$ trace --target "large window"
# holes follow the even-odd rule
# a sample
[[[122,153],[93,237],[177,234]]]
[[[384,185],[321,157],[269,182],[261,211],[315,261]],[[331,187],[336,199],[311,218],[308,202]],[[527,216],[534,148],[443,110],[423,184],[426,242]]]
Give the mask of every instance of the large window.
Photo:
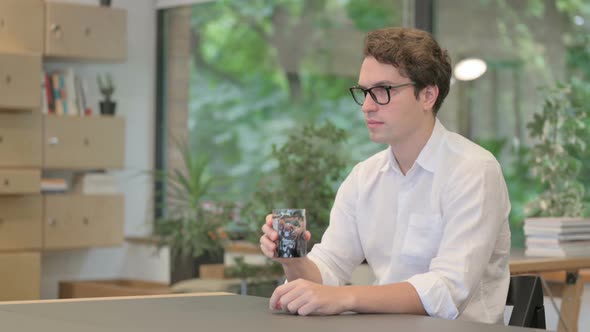
[[[412,10],[408,1],[376,0],[369,1],[315,0],[296,1],[290,0],[266,1],[251,0],[247,1],[212,1],[164,10],[162,17],[164,34],[166,86],[164,92],[167,97],[164,103],[168,121],[168,146],[173,139],[187,139],[194,153],[209,158],[211,168],[217,176],[228,180],[221,189],[227,199],[244,200],[254,191],[260,176],[276,167],[275,161],[269,157],[273,143],[280,146],[293,128],[311,123],[320,124],[328,121],[348,132],[347,149],[350,153],[350,165],[383,148],[370,142],[359,108],[351,98],[347,87],[355,85],[362,58],[363,32],[379,27],[411,24]],[[169,149],[168,163],[175,163],[174,149]]]
[[[497,0],[456,0],[434,1],[386,0],[359,1],[351,0],[227,0],[203,2],[167,9],[160,13],[162,45],[162,125],[167,129],[161,140],[163,165],[173,166],[181,160],[171,143],[171,137],[189,142],[193,153],[209,158],[211,167],[216,176],[228,180],[219,189],[228,200],[246,201],[262,175],[273,170],[277,165],[270,155],[272,144],[281,145],[291,130],[308,123],[320,124],[329,121],[348,132],[347,149],[350,153],[350,166],[384,147],[369,141],[359,108],[350,98],[347,88],[356,83],[361,57],[363,32],[386,26],[413,26],[414,22],[431,23],[434,35],[443,47],[449,50],[454,64],[465,58],[480,58],[488,67],[481,77],[471,81],[453,80],[451,91],[438,115],[444,125],[481,144],[495,154],[500,161],[509,187],[513,209],[511,217],[515,246],[523,246],[522,222],[526,213],[526,203],[537,195],[541,186],[528,169],[526,154],[530,144],[526,124],[542,106],[544,96],[537,88],[560,81],[576,84],[579,105],[590,105],[590,49],[589,44],[590,4],[576,0],[533,0],[519,1]],[[590,187],[590,153],[580,156],[584,160],[582,174]],[[414,19],[415,13],[426,12],[422,19]]]
[[[590,85],[590,46],[588,36],[590,25],[590,3],[586,2],[563,0],[552,1],[536,0],[517,1],[499,0],[446,0],[437,2],[435,32],[438,41],[449,50],[455,64],[466,58],[479,58],[487,64],[487,71],[480,77],[471,81],[454,80],[450,93],[439,115],[447,127],[457,131],[482,145],[495,154],[500,161],[509,189],[512,206],[511,219],[513,246],[523,247],[523,220],[531,211],[527,210],[528,203],[537,196],[543,187],[536,176],[531,173],[528,153],[532,143],[527,126],[535,113],[541,111],[546,95],[540,87],[551,87],[560,82],[572,85],[574,92],[571,96],[575,106],[588,110]],[[581,179],[590,190],[590,153],[578,156],[582,161],[582,172]]]

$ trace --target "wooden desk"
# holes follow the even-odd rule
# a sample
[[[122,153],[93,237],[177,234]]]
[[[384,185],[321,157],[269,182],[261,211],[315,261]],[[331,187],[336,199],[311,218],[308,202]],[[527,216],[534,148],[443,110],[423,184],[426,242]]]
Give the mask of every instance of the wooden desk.
[[[98,298],[82,300],[61,300],[6,304],[0,305],[0,330],[5,331],[34,332],[42,331],[47,332],[129,332],[194,331],[285,332],[318,331],[356,332],[370,330],[374,331],[463,332],[473,331],[484,332],[529,332],[538,330],[462,321],[453,321],[421,316],[374,314],[348,314],[337,316],[299,316],[271,311],[268,307],[268,298],[232,295],[208,296],[191,295],[161,295],[114,299]]]
[[[584,280],[579,277],[579,270],[590,268],[590,257],[568,257],[564,258],[554,257],[549,258],[533,257],[524,256],[523,251],[515,251],[511,254],[510,265],[510,271],[512,275],[523,274],[536,274],[541,275],[545,272],[566,271],[566,279],[561,283],[557,284],[553,283],[550,288],[553,295],[560,296],[562,299],[560,314],[563,320],[569,329],[569,332],[578,332],[578,323],[582,297],[584,288]],[[558,323],[558,332],[565,332],[566,330],[560,320]]]

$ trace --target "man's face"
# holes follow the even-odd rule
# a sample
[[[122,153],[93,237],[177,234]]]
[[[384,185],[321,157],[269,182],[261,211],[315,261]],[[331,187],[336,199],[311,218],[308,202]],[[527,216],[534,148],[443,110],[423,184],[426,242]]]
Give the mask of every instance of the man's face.
[[[416,133],[432,122],[432,103],[427,101],[433,96],[426,98],[426,88],[421,91],[417,99],[414,93],[414,86],[407,85],[399,88],[390,89],[390,101],[385,105],[377,104],[368,93],[361,109],[362,109],[371,140],[378,143],[385,143],[393,146],[406,142],[414,137]],[[366,57],[362,64],[359,77],[358,85],[366,89],[381,85],[397,85],[412,82],[409,78],[402,76],[393,65],[380,63],[374,57]]]

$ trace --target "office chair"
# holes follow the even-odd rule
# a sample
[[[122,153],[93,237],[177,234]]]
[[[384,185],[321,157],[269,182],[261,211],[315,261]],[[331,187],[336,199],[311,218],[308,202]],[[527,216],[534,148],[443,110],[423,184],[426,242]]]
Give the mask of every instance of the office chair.
[[[545,316],[545,312],[543,302],[543,294],[542,281],[540,276],[526,275],[520,276],[511,276],[506,304],[514,307],[508,325],[524,327],[546,329]]]

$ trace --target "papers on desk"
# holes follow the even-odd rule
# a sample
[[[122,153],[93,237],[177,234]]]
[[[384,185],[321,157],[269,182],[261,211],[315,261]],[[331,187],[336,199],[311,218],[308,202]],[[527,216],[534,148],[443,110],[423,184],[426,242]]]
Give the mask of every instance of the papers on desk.
[[[530,256],[560,257],[575,256],[590,256],[590,219],[574,218],[531,218],[525,220],[524,231],[526,238],[525,242],[526,246],[525,255]]]

